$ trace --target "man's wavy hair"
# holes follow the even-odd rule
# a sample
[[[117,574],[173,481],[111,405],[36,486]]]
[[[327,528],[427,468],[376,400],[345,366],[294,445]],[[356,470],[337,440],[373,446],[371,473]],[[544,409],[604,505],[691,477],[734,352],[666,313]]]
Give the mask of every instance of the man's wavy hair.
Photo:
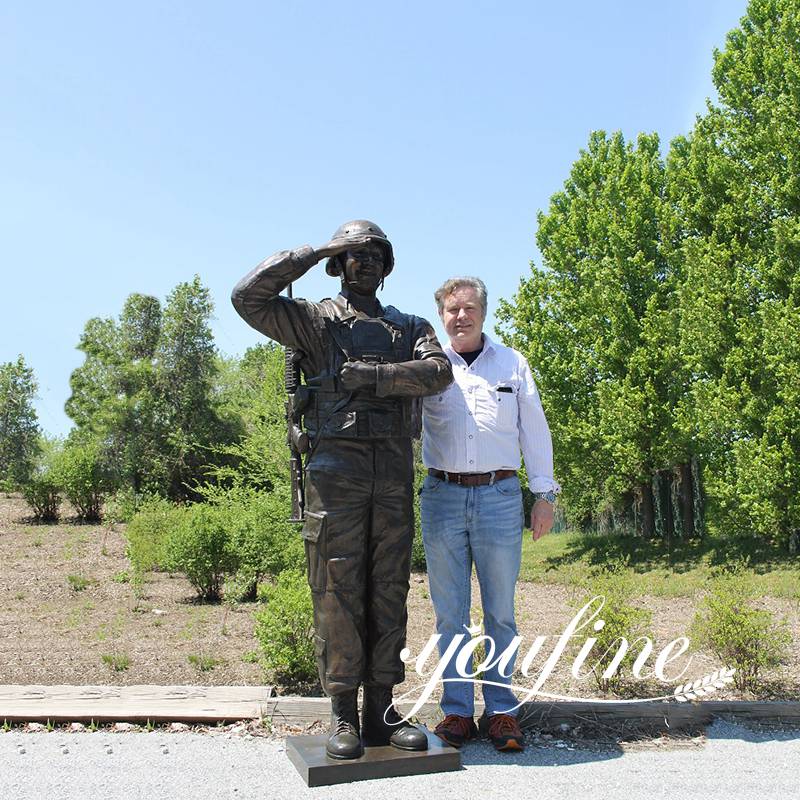
[[[469,276],[453,277],[444,282],[434,294],[434,296],[440,316],[442,316],[445,298],[460,288],[467,287],[475,289],[482,308],[484,319],[487,314],[488,294],[484,283],[480,278]]]

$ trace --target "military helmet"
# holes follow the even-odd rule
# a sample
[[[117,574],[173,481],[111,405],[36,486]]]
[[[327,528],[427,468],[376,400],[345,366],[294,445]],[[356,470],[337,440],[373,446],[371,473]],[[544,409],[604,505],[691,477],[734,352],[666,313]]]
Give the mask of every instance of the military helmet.
[[[385,233],[377,224],[367,220],[354,220],[340,225],[332,236],[333,240],[355,235],[366,235],[369,241],[373,241],[381,245],[385,252],[383,277],[388,276],[393,269],[394,263],[393,248]],[[325,268],[328,275],[335,276],[342,275],[343,261],[337,256],[328,259]]]

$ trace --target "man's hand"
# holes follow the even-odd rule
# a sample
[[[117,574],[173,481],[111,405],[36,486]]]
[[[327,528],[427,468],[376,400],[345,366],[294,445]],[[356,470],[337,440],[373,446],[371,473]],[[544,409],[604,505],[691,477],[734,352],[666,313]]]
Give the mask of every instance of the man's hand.
[[[319,247],[315,247],[314,250],[319,260],[335,256],[348,250],[357,250],[367,244],[370,239],[367,235],[359,234],[344,238],[334,239]]]
[[[346,390],[351,391],[367,388],[375,388],[377,381],[377,370],[376,365],[366,363],[359,361],[348,361],[340,368],[339,377],[342,385]]]
[[[531,512],[530,525],[533,540],[536,541],[548,533],[552,528],[554,517],[554,506],[546,500],[537,500],[535,503]]]

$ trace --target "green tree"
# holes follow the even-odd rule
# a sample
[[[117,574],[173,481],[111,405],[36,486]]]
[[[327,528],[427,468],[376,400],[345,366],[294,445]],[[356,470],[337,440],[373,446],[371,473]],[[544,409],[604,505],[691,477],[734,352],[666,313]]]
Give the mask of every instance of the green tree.
[[[209,472],[218,480],[227,485],[248,487],[268,491],[281,486],[288,488],[289,481],[284,378],[284,349],[274,343],[268,342],[248,348],[241,358],[221,359],[217,387],[220,413],[231,425],[240,424],[240,434],[235,440],[220,449],[221,462]]]
[[[32,368],[27,367],[21,354],[15,362],[0,363],[0,488],[10,491],[22,486],[31,475],[39,448],[38,444],[40,431],[33,402],[37,387]]]
[[[233,430],[219,416],[213,395],[214,381],[218,369],[215,346],[209,323],[214,308],[209,293],[196,275],[193,281],[180,284],[168,295],[156,349],[158,394],[163,406],[166,427],[165,448],[168,466],[168,490],[171,497],[179,497],[191,494],[190,486],[203,480],[204,467],[211,459],[212,447],[228,443]]]
[[[680,415],[684,430],[694,438],[707,466],[707,487],[716,526],[729,533],[756,531],[796,543],[800,524],[800,283],[800,47],[800,5],[794,0],[751,0],[740,26],[728,34],[724,51],[715,51],[713,78],[720,98],[696,124],[690,136],[674,140],[668,168],[669,196],[683,232],[674,254],[685,264],[686,278],[681,289],[680,344],[691,380]]]
[[[98,442],[116,485],[130,487],[136,492],[154,492],[178,499],[194,495],[191,486],[204,480],[204,465],[213,458],[213,447],[232,441],[236,427],[218,415],[215,383],[217,358],[209,323],[213,307],[207,290],[196,276],[193,281],[179,284],[168,297],[164,309],[156,298],[132,293],[127,300],[118,319],[89,319],[78,347],[87,355],[84,362],[71,376],[72,394],[65,407],[76,426],[69,440],[77,442]]]
[[[522,282],[513,303],[501,302],[499,314],[506,341],[526,354],[543,397],[553,433],[556,470],[564,486],[566,503],[572,520],[586,524],[602,513],[617,513],[633,505],[639,527],[647,535],[654,533],[653,475],[689,461],[688,443],[674,423],[672,411],[682,392],[681,362],[676,344],[678,318],[674,293],[681,277],[664,255],[662,240],[669,217],[665,209],[665,167],[659,151],[659,136],[641,134],[634,146],[617,133],[595,132],[575,163],[562,191],[552,196],[548,213],[539,213],[537,241],[544,263]]]

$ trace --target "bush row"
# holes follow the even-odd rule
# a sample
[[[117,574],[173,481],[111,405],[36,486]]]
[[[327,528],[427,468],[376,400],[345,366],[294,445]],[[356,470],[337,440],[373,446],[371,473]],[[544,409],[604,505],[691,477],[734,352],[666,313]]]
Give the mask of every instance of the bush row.
[[[146,501],[126,528],[127,554],[135,571],[141,573],[156,569],[184,573],[201,599],[208,601],[219,600],[223,594],[234,600],[255,599],[258,582],[267,577],[276,577],[286,569],[299,569],[305,564],[302,540],[296,527],[287,522],[287,501],[280,489],[266,494],[248,488],[216,492],[209,502],[180,507],[158,497]]]
[[[106,473],[98,446],[88,443],[77,446],[67,446],[48,455],[22,487],[23,494],[33,513],[35,519],[42,522],[52,522],[58,519],[62,498],[68,500],[73,507],[79,519],[85,521],[99,521],[104,498],[111,488],[111,481]]]

